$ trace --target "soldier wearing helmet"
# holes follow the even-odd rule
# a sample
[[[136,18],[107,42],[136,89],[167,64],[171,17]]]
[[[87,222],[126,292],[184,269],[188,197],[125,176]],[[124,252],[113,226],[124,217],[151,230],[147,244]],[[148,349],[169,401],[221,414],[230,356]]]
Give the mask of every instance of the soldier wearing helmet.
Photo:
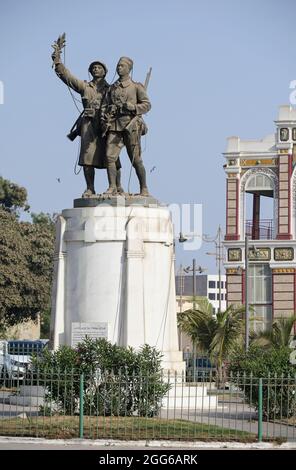
[[[84,174],[87,187],[82,196],[83,197],[90,197],[95,195],[94,178],[95,180],[95,168],[101,169],[106,168],[106,138],[102,135],[100,115],[100,110],[102,102],[108,90],[109,86],[105,79],[107,72],[107,68],[105,64],[98,60],[91,63],[88,70],[92,77],[92,81],[86,81],[76,78],[64,65],[61,61],[60,54],[60,50],[57,46],[53,45],[54,49],[52,56],[55,71],[58,77],[69,87],[81,95],[83,107],[83,112],[72,128],[68,137],[72,140],[79,134],[81,137],[81,143],[79,159],[79,165],[83,166]],[[117,192],[123,192],[120,181],[121,165],[119,160],[116,164],[116,186]]]

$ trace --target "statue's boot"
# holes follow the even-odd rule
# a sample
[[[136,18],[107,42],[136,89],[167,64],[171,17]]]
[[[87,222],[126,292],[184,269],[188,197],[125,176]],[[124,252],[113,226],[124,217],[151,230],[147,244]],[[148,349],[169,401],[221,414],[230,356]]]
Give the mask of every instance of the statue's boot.
[[[146,181],[146,173],[145,168],[142,161],[134,163],[134,167],[140,184],[140,193],[138,193],[142,196],[149,196],[149,192]]]
[[[117,172],[115,163],[110,163],[112,164],[108,164],[107,170],[109,186],[107,190],[106,190],[104,194],[111,194],[109,195],[115,194],[117,193],[117,189],[116,182]]]
[[[122,194],[124,194],[124,190],[121,185],[121,169],[117,169],[116,176],[116,181],[117,193]]]
[[[94,167],[88,166],[84,166],[83,169],[87,187],[82,196],[83,197],[89,197],[95,194],[94,181],[95,176],[95,172]]]

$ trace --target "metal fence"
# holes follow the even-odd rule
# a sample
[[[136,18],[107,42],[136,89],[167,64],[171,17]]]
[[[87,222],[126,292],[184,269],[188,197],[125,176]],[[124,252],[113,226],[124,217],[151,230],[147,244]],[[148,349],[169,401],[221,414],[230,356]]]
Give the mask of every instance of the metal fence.
[[[193,375],[189,372],[181,375],[165,373],[150,375],[143,373],[131,374],[97,370],[90,373],[84,373],[77,370],[52,370],[15,374],[10,377],[5,374],[0,380],[0,436],[26,436],[56,438],[68,438],[81,437],[93,439],[107,438],[126,439],[220,440],[253,441],[264,440],[295,441],[296,433],[296,377],[284,377],[270,376],[261,378],[243,375],[225,377],[221,383],[217,383],[217,376],[213,370],[208,371],[202,370],[196,373],[196,368]]]
[[[252,240],[269,240],[274,238],[275,236],[273,223],[273,219],[261,219],[259,224],[255,224],[254,225],[253,220],[246,220],[245,223],[245,235],[249,236]]]

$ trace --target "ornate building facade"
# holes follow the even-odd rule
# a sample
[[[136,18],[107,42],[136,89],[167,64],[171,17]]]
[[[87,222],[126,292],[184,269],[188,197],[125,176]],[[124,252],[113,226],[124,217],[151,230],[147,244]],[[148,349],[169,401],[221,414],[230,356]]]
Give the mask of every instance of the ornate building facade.
[[[225,154],[226,162],[224,166],[226,177],[226,232],[224,242],[226,252],[227,300],[228,304],[245,304],[245,272],[245,239],[248,235],[249,242],[248,265],[248,300],[253,309],[251,315],[254,329],[269,328],[274,318],[293,315],[296,310],[296,165],[296,110],[289,106],[280,106],[278,118],[275,122],[275,133],[267,136],[261,140],[242,140],[238,137],[229,137]]]

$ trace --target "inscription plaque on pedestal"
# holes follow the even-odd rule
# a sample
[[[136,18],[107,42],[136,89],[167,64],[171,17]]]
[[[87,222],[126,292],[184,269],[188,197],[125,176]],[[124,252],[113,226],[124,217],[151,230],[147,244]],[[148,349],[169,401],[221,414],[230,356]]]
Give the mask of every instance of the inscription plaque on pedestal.
[[[94,339],[103,338],[108,339],[108,323],[98,322],[84,323],[76,322],[72,322],[72,327],[71,346],[75,348],[78,344],[84,340],[86,336],[89,338]]]

